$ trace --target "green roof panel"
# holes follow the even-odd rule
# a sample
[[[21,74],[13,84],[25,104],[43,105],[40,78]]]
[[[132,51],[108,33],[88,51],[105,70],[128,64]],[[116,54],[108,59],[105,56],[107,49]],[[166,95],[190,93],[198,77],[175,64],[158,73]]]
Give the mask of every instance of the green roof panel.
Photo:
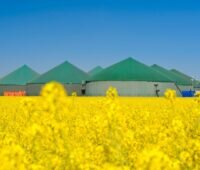
[[[104,70],[99,73],[95,75],[90,78],[90,81],[140,81],[159,82],[171,82],[173,81],[146,65],[137,61],[130,57],[109,67],[105,68]]]
[[[56,81],[62,83],[81,83],[83,81],[87,80],[89,78],[88,74],[78,68],[67,61],[55,67],[47,72],[43,74],[37,78],[30,82],[28,83],[37,84],[37,83],[40,84],[46,83],[52,81]]]
[[[87,73],[91,76],[93,76],[101,72],[102,70],[103,72],[103,68],[100,66],[98,66],[94,68]]]
[[[189,76],[184,73],[182,73],[182,72],[175,69],[172,69],[169,71],[173,72],[173,73],[183,77],[189,81],[190,81],[193,86],[196,87],[200,87],[200,81],[199,81],[195,79],[190,76]]]
[[[10,73],[1,79],[0,80],[0,85],[26,85],[27,83],[28,82],[39,76],[39,74],[26,65],[23,65],[23,66]]]
[[[184,78],[191,79],[189,80],[194,79],[192,77],[185,74],[175,69],[171,69],[170,71],[174,73],[184,77]]]
[[[158,65],[155,64],[150,67],[157,71],[161,73],[170,79],[178,85],[192,85],[191,81],[187,81],[189,80],[187,79],[182,76],[176,74]]]

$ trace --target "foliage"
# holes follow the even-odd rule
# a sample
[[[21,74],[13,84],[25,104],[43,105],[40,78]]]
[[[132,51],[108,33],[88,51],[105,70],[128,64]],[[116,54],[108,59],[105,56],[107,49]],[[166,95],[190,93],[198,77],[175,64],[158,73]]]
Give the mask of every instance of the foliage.
[[[102,169],[121,170],[140,170],[178,169],[195,170],[200,169],[200,106],[196,99],[189,99],[175,98],[173,93],[166,93],[167,98],[124,98],[118,97],[116,88],[111,87],[107,92],[107,97],[100,98],[100,97],[87,98],[81,97],[68,97],[63,87],[59,83],[52,82],[44,87],[41,93],[41,97],[4,97],[0,98],[0,161],[1,159],[0,169],[7,170],[17,169],[22,170],[87,170],[91,169],[98,170]],[[168,102],[169,99],[174,102]]]

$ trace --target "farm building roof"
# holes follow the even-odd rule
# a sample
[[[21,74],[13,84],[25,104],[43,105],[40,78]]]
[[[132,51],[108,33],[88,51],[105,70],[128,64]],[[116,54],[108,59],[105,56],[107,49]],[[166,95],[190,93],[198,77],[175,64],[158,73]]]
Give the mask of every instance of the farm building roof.
[[[90,81],[141,81],[160,82],[173,82],[169,78],[163,75],[146,65],[130,57],[131,58],[128,58],[106,68],[102,71],[99,73],[95,75],[90,78]]]
[[[192,77],[187,75],[187,74],[181,72],[181,71],[174,69],[169,70],[176,74],[180,75],[186,78],[186,80],[187,78],[189,82],[190,81],[194,87],[195,87],[199,88],[200,86],[200,81],[196,80]]]
[[[39,76],[39,74],[26,65],[23,65],[23,66],[10,73],[1,79],[0,80],[0,85],[26,85],[26,83],[30,81]]]
[[[192,79],[193,79],[191,76],[187,75],[186,74],[181,72],[181,71],[174,69],[169,70],[174,73],[184,77],[191,80]]]
[[[172,80],[178,85],[192,85],[191,81],[190,81],[182,76],[181,76],[170,71],[158,65],[155,64],[150,67],[157,71],[168,77],[168,78]]]
[[[173,72],[173,73],[183,77],[189,81],[191,82],[194,87],[200,87],[200,81],[196,80],[190,76],[186,74],[181,72],[181,71],[174,69],[169,70],[172,72]]]
[[[56,81],[62,83],[81,83],[83,81],[87,80],[89,78],[88,74],[78,68],[67,61],[55,67],[47,72],[43,74],[37,78],[30,82],[28,83],[35,84],[41,84],[46,83],[52,81]]]
[[[98,66],[94,68],[87,73],[91,76],[93,76],[102,71],[104,69],[100,66]]]

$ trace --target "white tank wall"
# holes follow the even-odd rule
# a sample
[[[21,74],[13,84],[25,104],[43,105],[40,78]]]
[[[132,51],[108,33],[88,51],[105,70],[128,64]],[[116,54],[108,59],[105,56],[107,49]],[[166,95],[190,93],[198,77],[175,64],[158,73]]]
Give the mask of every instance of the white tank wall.
[[[27,87],[27,94],[30,96],[37,96],[39,95],[41,90],[44,85],[45,84],[28,84]],[[67,91],[68,95],[70,95],[73,93],[71,92],[76,92],[78,96],[79,96],[83,95],[81,93],[81,84],[64,84],[64,86]]]
[[[178,96],[180,96],[180,93],[174,83],[156,82],[152,82],[134,81],[98,81],[94,82],[88,82],[86,85],[86,95],[91,96],[104,96],[107,90],[110,86],[116,87],[120,96],[156,96],[156,91],[155,93],[156,88],[155,88],[154,84],[158,84],[158,88],[156,89],[160,90],[159,95],[159,96],[163,96],[165,91],[169,88],[177,91]]]

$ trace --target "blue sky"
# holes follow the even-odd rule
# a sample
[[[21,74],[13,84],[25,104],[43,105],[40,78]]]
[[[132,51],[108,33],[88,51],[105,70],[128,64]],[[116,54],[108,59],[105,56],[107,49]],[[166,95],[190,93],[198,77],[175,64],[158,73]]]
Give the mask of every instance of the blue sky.
[[[188,74],[200,79],[200,2],[192,0],[109,0],[0,0],[0,77],[26,63],[39,72],[42,73],[59,64],[67,60],[86,71],[98,65],[105,67],[109,65],[131,56],[146,64],[150,65],[156,63],[167,68],[176,68]]]

